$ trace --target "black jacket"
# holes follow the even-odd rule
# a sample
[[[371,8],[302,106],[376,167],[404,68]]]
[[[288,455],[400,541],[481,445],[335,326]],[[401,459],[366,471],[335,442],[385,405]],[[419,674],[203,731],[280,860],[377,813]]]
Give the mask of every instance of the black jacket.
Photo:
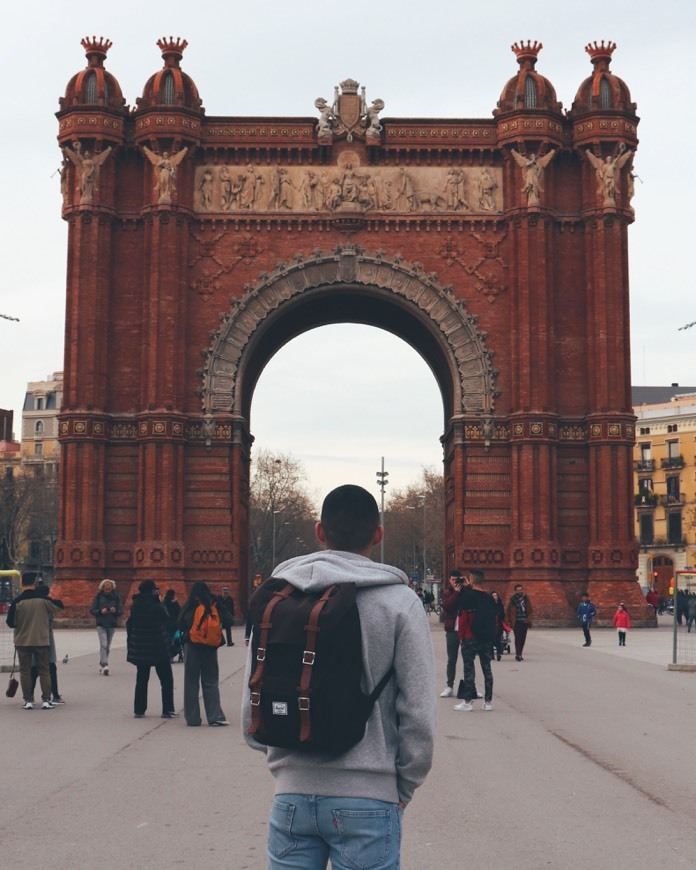
[[[108,595],[102,591],[97,592],[93,600],[90,608],[90,612],[96,619],[96,625],[108,628],[116,628],[119,619],[123,612],[123,605],[118,591],[115,589]],[[101,613],[102,608],[110,609],[115,607],[115,613]]]
[[[170,660],[173,652],[168,624],[168,614],[163,604],[151,593],[138,593],[133,596],[130,616],[126,622],[127,636],[127,661],[137,666],[150,666]]]

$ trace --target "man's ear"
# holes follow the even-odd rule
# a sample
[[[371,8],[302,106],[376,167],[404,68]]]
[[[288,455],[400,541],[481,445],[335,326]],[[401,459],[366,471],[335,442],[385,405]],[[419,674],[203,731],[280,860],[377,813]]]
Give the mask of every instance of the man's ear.
[[[374,547],[379,545],[383,539],[384,535],[384,526],[379,525],[375,531],[370,547]]]
[[[326,546],[326,540],[325,531],[322,523],[319,521],[315,523],[314,533],[315,531],[315,536],[320,543]]]

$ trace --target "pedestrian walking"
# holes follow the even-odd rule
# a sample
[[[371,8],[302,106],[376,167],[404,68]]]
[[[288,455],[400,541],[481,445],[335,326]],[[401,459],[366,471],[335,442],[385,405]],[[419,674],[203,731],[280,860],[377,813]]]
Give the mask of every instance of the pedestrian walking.
[[[623,603],[620,603],[613,618],[613,625],[616,627],[618,635],[618,646],[626,646],[626,635],[630,627],[630,617]]]
[[[57,604],[38,594],[36,588],[36,572],[26,572],[21,579],[21,594],[14,599],[9,609],[6,621],[7,625],[14,630],[14,641],[19,667],[20,681],[24,703],[23,708],[29,710],[34,708],[34,691],[31,679],[32,659],[37,669],[41,689],[42,709],[52,709],[54,705],[51,700],[52,695],[49,664],[50,652],[50,618],[61,609]]]
[[[51,687],[51,700],[54,705],[65,703],[58,689],[56,648],[53,627],[53,614],[49,614],[49,672]],[[64,609],[63,602],[57,599],[50,598],[49,593],[49,587],[43,583],[36,586],[36,591],[38,596],[48,599],[60,609]],[[32,654],[31,679],[31,683],[32,697],[34,693],[39,674],[39,670],[34,656]]]
[[[493,644],[496,660],[500,661],[502,656],[503,648],[503,642],[502,637],[506,627],[505,616],[505,608],[502,599],[496,591],[492,591],[491,596],[493,601],[495,616],[495,638]]]
[[[460,570],[455,568],[450,571],[449,578],[442,592],[442,608],[444,612],[444,628],[446,643],[447,658],[446,671],[446,684],[439,696],[445,698],[453,696],[457,662],[459,658],[460,642],[457,627],[459,600],[459,594],[462,588],[462,575]]]
[[[687,633],[691,632],[692,627],[696,621],[696,595],[691,595],[689,599],[687,610]]]
[[[596,615],[596,610],[595,606],[590,599],[589,593],[583,592],[581,596],[581,601],[577,610],[577,615],[578,621],[583,631],[585,641],[583,645],[585,647],[591,646],[592,640],[590,631],[593,619]]]
[[[475,569],[469,572],[469,585],[461,590],[459,597],[459,614],[458,623],[464,671],[464,699],[453,708],[459,711],[473,711],[473,702],[477,697],[474,681],[474,659],[478,657],[484,679],[484,699],[483,710],[488,711],[493,710],[492,702],[493,692],[493,678],[491,664],[496,627],[496,607],[490,595],[482,590],[483,576],[482,570]]]
[[[188,599],[182,608],[180,616],[180,625],[184,638],[184,714],[187,726],[200,726],[202,722],[198,691],[202,690],[203,702],[207,721],[209,726],[225,726],[229,724],[221,707],[219,687],[218,647],[223,644],[223,627],[231,624],[232,617],[220,599],[214,597],[205,581],[196,581],[193,585]]]
[[[123,604],[114,582],[107,578],[101,581],[98,591],[93,600],[89,611],[95,618],[100,647],[99,658],[99,673],[105,676],[109,676],[109,657],[112,639],[119,620],[123,612]]]
[[[506,609],[507,623],[512,627],[515,645],[515,658],[518,662],[524,660],[522,654],[525,646],[527,634],[533,623],[533,613],[532,602],[524,592],[522,584],[517,583],[514,588],[514,593],[509,601]]]
[[[226,646],[234,646],[234,644],[231,631],[235,615],[235,604],[228,587],[223,587],[221,591],[221,604],[229,611],[232,620],[229,624],[224,626],[226,641]]]
[[[160,682],[162,706],[161,718],[174,718],[178,715],[174,710],[173,687],[173,674],[171,664],[172,647],[168,625],[168,614],[160,599],[159,591],[153,580],[144,580],[138,585],[139,592],[133,596],[130,614],[126,623],[127,637],[127,660],[137,668],[134,701],[134,718],[142,718],[146,713],[148,701],[148,686],[151,669],[154,667]]]
[[[338,755],[312,753],[264,745],[252,737],[252,693],[245,691],[242,710],[243,734],[249,745],[266,753],[267,764],[275,780],[275,799],[270,814],[267,851],[270,870],[293,868],[323,870],[331,859],[332,867],[377,867],[388,870],[400,867],[403,812],[431,768],[436,712],[433,694],[434,662],[428,621],[422,605],[401,569],[373,562],[368,556],[384,537],[375,498],[362,487],[345,484],[326,496],[315,534],[325,550],[291,559],[276,567],[274,574],[306,594],[322,593],[337,585],[354,584],[363,654],[360,661],[365,689],[370,693],[382,682],[383,688],[370,713],[363,739]],[[247,686],[259,663],[254,642],[249,647],[245,679]],[[383,677],[393,669],[391,677],[384,684]]]

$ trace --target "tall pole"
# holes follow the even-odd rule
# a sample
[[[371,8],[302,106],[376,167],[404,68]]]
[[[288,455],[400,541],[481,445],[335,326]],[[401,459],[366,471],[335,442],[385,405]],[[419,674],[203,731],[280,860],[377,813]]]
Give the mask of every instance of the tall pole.
[[[272,558],[271,575],[275,569],[276,555],[276,516],[281,510],[273,510],[272,513],[273,519],[272,542]]]
[[[385,488],[388,484],[388,479],[389,473],[384,471],[384,457],[381,457],[381,471],[376,473],[377,479],[377,484],[381,490],[381,501],[380,524],[384,527],[384,498]],[[384,564],[384,536],[382,539],[380,546],[380,561]]]
[[[427,573],[427,561],[426,538],[426,495],[418,496],[422,500],[423,512],[423,579],[422,583],[426,581]]]

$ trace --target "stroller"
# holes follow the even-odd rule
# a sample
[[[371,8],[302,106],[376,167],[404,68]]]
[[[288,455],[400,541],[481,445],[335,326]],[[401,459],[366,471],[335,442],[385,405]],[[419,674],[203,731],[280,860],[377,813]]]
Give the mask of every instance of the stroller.
[[[511,654],[510,634],[511,630],[510,626],[503,622],[502,625],[502,630],[494,646],[495,657],[499,662],[503,653]]]
[[[184,662],[184,653],[182,632],[177,629],[172,636],[172,662]]]

